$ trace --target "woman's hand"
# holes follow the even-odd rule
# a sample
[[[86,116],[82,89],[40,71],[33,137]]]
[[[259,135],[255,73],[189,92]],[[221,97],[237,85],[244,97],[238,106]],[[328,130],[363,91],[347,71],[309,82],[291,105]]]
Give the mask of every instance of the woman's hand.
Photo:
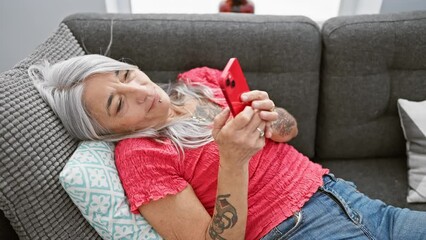
[[[258,111],[261,119],[266,122],[266,126],[265,135],[266,138],[271,138],[273,135],[272,123],[278,119],[278,114],[275,110],[275,105],[273,101],[269,97],[268,93],[264,91],[255,90],[248,92],[241,94],[241,100],[244,102],[250,102],[253,109]]]
[[[264,134],[266,122],[260,117],[260,113],[251,107],[247,107],[234,118],[229,120],[230,111],[228,107],[215,117],[212,133],[216,143],[218,144],[220,157],[220,166],[224,168],[231,169],[239,168],[248,166],[248,163],[251,157],[262,148],[265,144]]]
[[[256,90],[242,94],[241,99],[244,102],[250,102],[253,109],[260,112],[260,116],[262,120],[266,121],[266,125],[265,136],[270,139],[277,142],[287,142],[297,136],[298,132],[297,123],[294,117],[283,108],[276,108],[274,102],[269,99],[267,92]]]

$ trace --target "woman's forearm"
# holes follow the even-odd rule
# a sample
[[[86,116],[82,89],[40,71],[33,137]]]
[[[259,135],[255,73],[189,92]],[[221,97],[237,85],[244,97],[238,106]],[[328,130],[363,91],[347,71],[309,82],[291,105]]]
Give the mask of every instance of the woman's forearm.
[[[297,123],[294,117],[284,109],[282,108],[276,108],[275,110],[278,114],[278,119],[272,123],[272,135],[271,139],[277,142],[287,142],[297,136],[298,132]]]
[[[213,215],[206,232],[206,239],[244,239],[247,222],[248,202],[248,187],[249,163],[252,156],[265,146],[265,139],[259,136],[259,129],[264,129],[266,124],[261,118],[259,113],[250,107],[246,107],[243,111],[233,118],[229,120],[230,112],[229,107],[215,117],[212,134],[218,146],[219,154],[219,166],[215,207]]]
[[[206,239],[245,239],[245,234],[247,219],[248,178],[248,165],[237,169],[228,168],[221,166],[219,167],[216,200],[214,213],[206,234]]]

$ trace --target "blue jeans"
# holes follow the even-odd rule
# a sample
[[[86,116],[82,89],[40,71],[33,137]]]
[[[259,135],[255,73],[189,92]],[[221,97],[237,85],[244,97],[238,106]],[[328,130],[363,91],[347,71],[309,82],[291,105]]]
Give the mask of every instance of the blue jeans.
[[[394,239],[409,240],[426,239],[426,212],[415,211],[393,207],[386,204],[378,200],[372,200],[358,191],[353,183],[336,178],[331,174],[323,176],[324,184],[311,198],[303,207],[300,211],[295,213],[294,216],[287,219],[269,232],[262,240],[279,239],[301,239],[305,240],[310,239],[334,239],[338,240],[343,239]]]

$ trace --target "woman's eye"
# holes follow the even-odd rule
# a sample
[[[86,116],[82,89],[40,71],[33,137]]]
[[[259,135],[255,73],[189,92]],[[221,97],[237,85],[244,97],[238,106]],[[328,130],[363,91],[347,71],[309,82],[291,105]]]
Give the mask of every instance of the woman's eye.
[[[121,98],[120,97],[119,102],[117,107],[117,111],[115,112],[119,113],[122,107],[123,103],[123,99]]]
[[[130,70],[126,70],[126,71],[124,75],[124,82],[127,82],[128,80]]]
[[[117,75],[120,81],[124,83],[126,83],[128,80],[130,74],[128,73],[131,71],[127,70],[123,73],[125,74],[120,76],[118,75]]]

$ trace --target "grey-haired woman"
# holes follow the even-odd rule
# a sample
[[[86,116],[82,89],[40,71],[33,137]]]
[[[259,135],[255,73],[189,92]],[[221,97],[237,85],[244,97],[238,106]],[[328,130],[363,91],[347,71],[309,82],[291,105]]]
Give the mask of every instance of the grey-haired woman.
[[[400,209],[369,198],[358,192],[353,184],[334,177],[328,170],[313,162],[286,143],[298,134],[296,120],[282,108],[277,108],[266,92],[254,90],[243,95],[241,100],[252,104],[235,117],[231,118],[217,82],[220,71],[208,68],[198,68],[179,75],[178,83],[167,86],[160,86],[152,82],[147,75],[134,66],[99,55],[88,55],[74,58],[52,65],[44,64],[30,67],[29,73],[41,94],[60,118],[68,131],[78,139],[119,141],[116,147],[116,165],[132,211],[137,214],[142,214],[155,229],[166,239],[384,239],[423,239],[426,234],[426,213]]]

